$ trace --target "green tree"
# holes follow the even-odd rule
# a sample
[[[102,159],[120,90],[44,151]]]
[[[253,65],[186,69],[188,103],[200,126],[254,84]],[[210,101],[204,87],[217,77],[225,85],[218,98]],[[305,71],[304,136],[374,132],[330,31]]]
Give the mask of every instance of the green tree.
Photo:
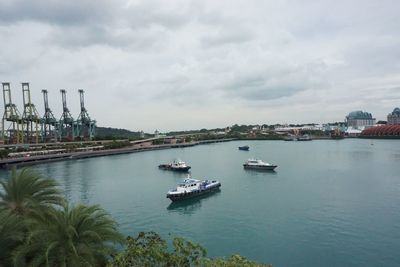
[[[14,214],[24,216],[28,215],[31,211],[49,208],[53,205],[58,205],[62,204],[63,200],[59,190],[57,188],[57,183],[52,179],[43,177],[40,173],[36,172],[29,168],[25,168],[18,172],[15,168],[11,170],[11,175],[8,179],[0,181],[0,184],[3,189],[0,193],[0,209],[8,210]]]
[[[206,250],[199,245],[185,240],[181,238],[174,238],[173,243],[174,251],[169,253],[167,242],[160,237],[156,232],[140,232],[136,238],[130,237],[127,238],[127,248],[114,257],[114,259],[109,263],[108,267],[123,267],[127,266],[134,267],[171,266],[187,266],[198,265],[200,259],[206,256]]]
[[[0,267],[5,266],[11,266],[12,262],[12,251],[19,245],[24,241],[24,223],[19,217],[8,210],[1,210],[0,213]]]
[[[123,238],[116,228],[116,223],[111,216],[98,206],[90,206],[78,205],[74,207],[64,205],[62,209],[53,209],[49,215],[41,216],[37,216],[30,222],[29,229],[29,235],[25,244],[19,247],[15,252],[14,262],[16,266],[24,266],[27,264],[30,266],[69,266],[73,267],[86,266],[105,266],[110,255],[115,252],[115,244],[123,242]]]
[[[272,267],[272,265],[255,262],[248,259],[242,256],[238,255],[233,255],[228,258],[221,258],[211,259],[207,258],[203,259],[202,260],[199,265],[205,267],[239,267],[237,266],[246,267]]]
[[[249,267],[266,267],[271,265],[266,265],[249,260],[244,257],[238,255],[234,255],[226,259],[222,258],[212,259],[206,257],[206,250],[201,246],[190,241],[180,238],[174,238],[172,243],[173,249],[168,249],[167,242],[160,237],[156,232],[140,232],[136,238],[128,237],[127,240],[127,248],[115,256],[108,266],[109,267],[143,267],[151,267],[155,266],[160,267],[187,267],[194,266],[217,267],[223,266],[228,267],[244,266]]]

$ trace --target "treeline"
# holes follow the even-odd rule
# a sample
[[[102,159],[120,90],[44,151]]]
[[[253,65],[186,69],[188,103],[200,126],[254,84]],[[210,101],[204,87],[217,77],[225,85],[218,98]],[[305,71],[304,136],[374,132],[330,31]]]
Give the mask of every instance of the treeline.
[[[140,137],[140,132],[136,132],[125,129],[121,129],[108,127],[96,127],[96,131],[95,138],[97,140],[104,140],[125,139],[139,139]]]
[[[170,136],[181,135],[190,134],[203,133],[207,133],[211,131],[217,132],[226,130],[224,129],[226,128],[222,128],[208,129],[202,128],[204,129],[196,130],[192,130],[174,131],[169,132],[166,134]]]
[[[67,202],[54,179],[44,177],[39,173],[26,168],[19,171],[13,169],[9,178],[0,180],[0,267],[16,266],[54,266],[77,267],[97,266],[101,267],[168,266],[208,266],[212,267],[225,266],[271,266],[251,261],[239,255],[234,255],[228,258],[208,258],[204,247],[182,238],[174,238],[170,249],[167,242],[154,232],[139,233],[137,237],[124,237],[118,230],[116,221],[104,210],[99,205],[72,205]]]

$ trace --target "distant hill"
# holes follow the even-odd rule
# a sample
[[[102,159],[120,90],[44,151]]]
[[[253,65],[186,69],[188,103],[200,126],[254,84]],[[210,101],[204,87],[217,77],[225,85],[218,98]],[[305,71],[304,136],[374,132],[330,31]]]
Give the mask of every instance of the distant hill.
[[[96,127],[96,139],[126,139],[128,138],[135,139],[140,137],[140,132],[135,132],[125,129],[114,128],[108,127]]]

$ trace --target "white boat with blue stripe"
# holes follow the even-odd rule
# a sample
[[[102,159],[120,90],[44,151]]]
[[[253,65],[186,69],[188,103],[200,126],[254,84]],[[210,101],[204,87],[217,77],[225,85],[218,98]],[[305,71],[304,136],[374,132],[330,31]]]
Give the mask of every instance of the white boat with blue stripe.
[[[188,178],[182,182],[178,184],[176,188],[169,191],[168,192],[166,197],[174,201],[178,201],[196,197],[199,196],[216,191],[218,191],[221,185],[220,181],[214,180],[199,180]]]

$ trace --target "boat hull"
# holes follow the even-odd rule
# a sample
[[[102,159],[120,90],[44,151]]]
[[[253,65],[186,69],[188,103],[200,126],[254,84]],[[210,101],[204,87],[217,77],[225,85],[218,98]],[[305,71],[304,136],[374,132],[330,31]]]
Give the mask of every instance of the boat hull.
[[[243,166],[245,169],[249,169],[264,170],[274,170],[277,166],[277,165],[261,166],[253,165],[243,164]]]
[[[190,166],[182,167],[174,167],[168,164],[162,164],[158,166],[161,169],[165,170],[169,170],[179,172],[188,172],[191,168]]]
[[[220,190],[221,183],[217,183],[217,184],[210,186],[204,189],[191,192],[187,192],[178,194],[167,194],[167,198],[174,202],[176,201],[180,201],[194,198]]]
[[[242,147],[238,147],[239,150],[248,151],[249,151],[249,147],[248,146],[244,146]]]
[[[312,138],[310,137],[299,137],[298,136],[297,141],[312,141]]]

